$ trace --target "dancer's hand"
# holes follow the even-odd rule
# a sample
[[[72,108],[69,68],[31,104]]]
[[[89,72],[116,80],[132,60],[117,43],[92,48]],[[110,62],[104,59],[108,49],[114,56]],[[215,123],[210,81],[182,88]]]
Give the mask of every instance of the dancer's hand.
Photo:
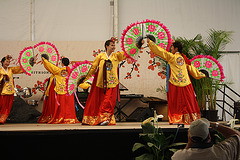
[[[148,39],[147,37],[147,43],[151,42],[150,41],[149,37]]]

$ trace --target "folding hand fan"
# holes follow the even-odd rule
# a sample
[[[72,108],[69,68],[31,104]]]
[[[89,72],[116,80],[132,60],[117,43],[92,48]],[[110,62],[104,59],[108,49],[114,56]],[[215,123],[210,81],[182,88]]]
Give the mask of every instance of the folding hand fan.
[[[139,52],[142,46],[142,41],[144,38],[148,38],[155,42],[158,45],[167,50],[169,50],[169,49],[171,45],[171,36],[169,30],[163,24],[158,21],[152,20],[144,20],[144,21],[131,24],[123,31],[121,39],[121,45],[122,49],[125,53],[125,55],[133,61],[136,62],[139,55]]]
[[[25,73],[30,76],[31,76],[32,68],[33,70],[34,60],[34,52],[33,47],[28,47],[24,49],[20,52],[20,54],[18,60],[18,61],[20,65],[20,66]]]
[[[54,64],[55,65],[57,65],[59,60],[59,56],[57,48],[52,44],[49,42],[41,42],[37,44],[34,47],[35,54],[36,53],[41,55],[42,57],[42,54],[44,58],[46,55],[48,58],[46,59],[50,60],[48,61]]]
[[[214,79],[223,81],[223,80],[225,77],[223,72],[223,68],[219,62],[216,59],[209,55],[199,55],[194,57],[190,60],[193,65],[200,71],[206,75],[208,77]]]
[[[75,90],[76,92],[77,85],[77,83],[79,80],[80,79],[87,75],[92,65],[91,63],[86,60],[86,61],[83,62],[79,62],[74,65],[71,69],[70,73],[67,78],[67,91],[70,96]]]

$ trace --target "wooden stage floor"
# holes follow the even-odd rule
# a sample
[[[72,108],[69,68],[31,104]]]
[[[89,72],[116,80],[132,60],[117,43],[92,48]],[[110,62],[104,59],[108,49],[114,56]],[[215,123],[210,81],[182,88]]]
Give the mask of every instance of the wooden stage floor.
[[[98,125],[96,126],[82,125],[81,123],[73,124],[49,124],[29,123],[7,123],[3,125],[0,125],[0,132],[23,132],[36,131],[34,132],[41,131],[58,131],[69,130],[67,131],[76,130],[80,130],[78,131],[85,130],[141,130],[141,123],[143,122],[117,122],[116,125],[102,126]],[[159,121],[158,126],[164,129],[169,128],[173,128],[171,129],[177,128],[177,125],[169,125],[169,123],[167,122],[160,122]],[[189,128],[189,125],[185,125],[185,128]]]

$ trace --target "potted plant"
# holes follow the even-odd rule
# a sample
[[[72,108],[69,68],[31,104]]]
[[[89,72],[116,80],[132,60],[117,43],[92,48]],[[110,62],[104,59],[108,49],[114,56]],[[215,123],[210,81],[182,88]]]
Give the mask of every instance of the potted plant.
[[[173,153],[177,151],[176,147],[183,146],[183,147],[187,144],[185,143],[173,143],[173,140],[174,136],[172,135],[166,137],[161,128],[158,128],[158,122],[155,118],[151,117],[150,117],[141,124],[143,132],[144,133],[139,134],[140,138],[140,139],[142,143],[135,143],[132,149],[133,155],[134,155],[136,160],[170,160],[173,154]],[[155,127],[154,122],[155,121],[157,121],[157,128]],[[149,121],[154,120],[153,123]]]

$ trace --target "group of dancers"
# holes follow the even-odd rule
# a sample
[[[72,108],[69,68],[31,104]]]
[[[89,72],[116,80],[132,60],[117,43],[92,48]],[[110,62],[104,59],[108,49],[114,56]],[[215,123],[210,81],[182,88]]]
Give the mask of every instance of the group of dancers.
[[[114,110],[118,93],[117,85],[119,84],[118,73],[118,64],[127,58],[123,51],[119,52],[115,52],[115,39],[111,39],[106,41],[104,46],[106,52],[100,53],[95,59],[92,64],[92,66],[87,75],[80,83],[84,83],[95,74],[95,75],[83,114],[82,124],[91,125],[115,125],[116,121],[114,115]],[[205,75],[196,69],[182,52],[182,44],[177,41],[173,42],[171,48],[171,53],[165,50],[157,45],[148,38],[147,42],[151,51],[168,62],[170,66],[169,87],[167,96],[168,100],[168,112],[169,123],[172,124],[183,123],[188,124],[197,119],[201,118],[200,110],[198,106],[193,88],[188,73],[190,73],[194,78],[199,79],[205,77]],[[80,123],[76,117],[74,95],[68,95],[66,89],[66,79],[70,71],[68,58],[62,58],[61,61],[62,67],[59,67],[49,62],[46,58],[42,57],[43,65],[51,74],[48,82],[48,86],[45,92],[45,98],[41,117],[38,119],[38,123],[49,123],[53,124],[66,123]],[[14,87],[13,74],[23,73],[21,67],[9,67],[11,56],[6,56],[1,59],[2,67],[0,70],[0,91],[1,95],[0,100],[0,123],[4,124],[11,110],[13,102]],[[142,43],[145,43],[143,39]]]

